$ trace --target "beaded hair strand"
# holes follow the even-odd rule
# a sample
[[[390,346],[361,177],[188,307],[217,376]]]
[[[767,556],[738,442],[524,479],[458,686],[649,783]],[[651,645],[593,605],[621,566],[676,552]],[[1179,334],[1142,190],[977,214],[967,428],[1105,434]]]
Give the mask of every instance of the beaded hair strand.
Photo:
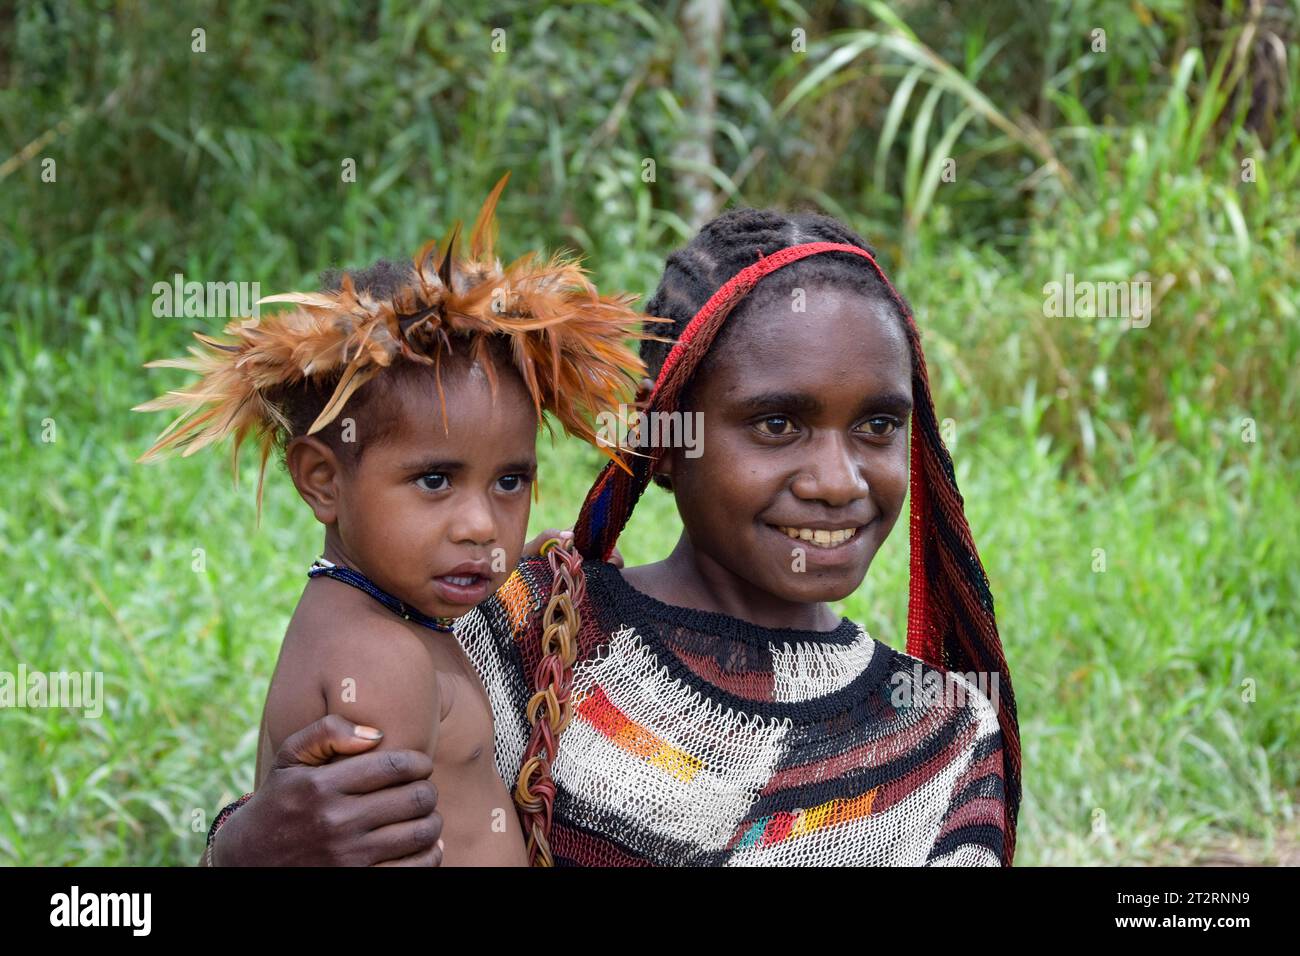
[[[920,336],[908,304],[889,282],[863,239],[835,220],[821,215],[740,209],[712,220],[687,246],[669,256],[663,278],[646,312],[672,321],[673,347],[658,341],[643,341],[640,351],[657,383],[648,401],[650,411],[680,411],[694,377],[707,363],[710,350],[731,312],[748,296],[745,307],[755,307],[764,290],[760,278],[781,268],[784,279],[803,285],[828,282],[852,286],[870,297],[890,301],[903,323],[911,355],[914,406],[911,439],[910,569],[907,652],[933,666],[962,674],[974,671],[997,676],[998,719],[1003,739],[1005,830],[1003,864],[1012,863],[1021,790],[1021,755],[1016,707],[1009,672],[997,628],[992,595],[967,522],[950,455],[939,433]],[[575,544],[588,559],[607,559],[651,477],[659,451],[633,459],[631,475],[607,465],[588,494],[575,530]]]

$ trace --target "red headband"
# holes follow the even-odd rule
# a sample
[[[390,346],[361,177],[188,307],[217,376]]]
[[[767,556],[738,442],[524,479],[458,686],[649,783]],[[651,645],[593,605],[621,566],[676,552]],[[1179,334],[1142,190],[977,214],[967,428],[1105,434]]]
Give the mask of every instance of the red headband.
[[[870,253],[862,248],[854,245],[822,241],[807,243],[787,247],[771,255],[765,256],[759,251],[758,261],[742,270],[721,286],[700,309],[687,325],[666,358],[656,379],[655,390],[664,382],[700,329],[718,312],[727,312],[756,285],[759,280],[777,269],[812,255],[825,252],[845,252],[860,256],[869,261],[905,315],[911,317],[901,298]]]

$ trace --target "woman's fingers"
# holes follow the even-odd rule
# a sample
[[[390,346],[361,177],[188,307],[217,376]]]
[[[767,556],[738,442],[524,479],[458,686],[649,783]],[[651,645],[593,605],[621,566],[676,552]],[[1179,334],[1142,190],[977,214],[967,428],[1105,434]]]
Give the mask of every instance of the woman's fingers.
[[[381,829],[392,824],[429,819],[436,815],[438,796],[437,787],[427,779],[388,788],[371,793],[360,794],[349,798],[346,824],[360,834]]]
[[[546,529],[525,544],[522,554],[524,558],[541,556],[543,545],[549,540],[558,538],[564,546],[571,546],[574,536],[572,530]]]
[[[424,851],[396,860],[386,860],[372,864],[376,867],[437,867],[443,864],[443,842],[440,838],[434,846]]]
[[[431,853],[443,825],[437,811],[437,789],[428,779],[433,771],[433,761],[426,753],[410,750],[372,751],[382,735],[332,714],[298,731],[284,742],[255,796],[232,816],[216,834],[216,862],[222,865],[363,865]]]
[[[433,759],[426,753],[414,750],[386,750],[361,754],[337,761],[319,770],[319,785],[342,794],[364,795],[420,781],[426,782],[433,771]]]
[[[394,823],[368,833],[358,841],[358,851],[373,865],[430,866],[440,865],[442,860],[441,836],[442,820],[440,814],[434,813],[430,817]]]
[[[428,855],[441,835],[442,819],[437,810],[437,789],[429,780],[422,779],[369,792],[349,793],[336,790],[337,783],[324,776],[344,763],[387,756],[383,753],[354,757],[326,768],[301,768],[284,772],[305,776],[309,774],[307,795],[299,806],[300,821],[296,829],[330,865],[365,866],[422,854]],[[429,758],[425,755],[410,752],[414,756]],[[281,819],[288,828],[289,820]]]
[[[361,753],[374,747],[382,738],[382,732],[374,728],[358,725],[338,715],[327,715],[295,733],[285,740],[276,755],[272,769],[281,769],[297,766],[319,766],[327,763],[335,757]]]

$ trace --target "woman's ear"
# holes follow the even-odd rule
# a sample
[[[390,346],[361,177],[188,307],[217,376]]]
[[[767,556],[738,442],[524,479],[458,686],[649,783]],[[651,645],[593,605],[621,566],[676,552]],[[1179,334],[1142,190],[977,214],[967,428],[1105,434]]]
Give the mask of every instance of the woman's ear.
[[[637,405],[641,406],[648,401],[650,395],[654,387],[654,381],[648,377],[644,377],[639,382],[635,400]]]
[[[654,484],[663,489],[671,492],[673,488],[672,479],[674,454],[672,449],[665,449],[652,469],[651,480]]]
[[[341,464],[334,450],[319,438],[312,436],[301,436],[291,440],[286,449],[286,465],[300,496],[309,506],[320,523],[327,525],[337,522],[340,485]]]
[[[664,450],[653,468],[651,475],[651,480],[655,485],[668,491],[672,491],[671,469],[671,450]],[[636,399],[637,408],[648,409],[650,396],[654,388],[654,380],[648,377],[644,377],[639,381]]]

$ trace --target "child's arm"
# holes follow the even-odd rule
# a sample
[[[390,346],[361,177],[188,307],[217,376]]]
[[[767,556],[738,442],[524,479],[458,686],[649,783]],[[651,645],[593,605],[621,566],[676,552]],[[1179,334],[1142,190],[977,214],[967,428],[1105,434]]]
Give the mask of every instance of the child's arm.
[[[382,728],[384,736],[377,750],[419,750],[434,757],[441,704],[436,670],[423,638],[387,611],[347,620],[307,620],[287,634],[279,666],[267,700],[265,718],[272,754],[293,731],[327,714],[338,714],[355,723]]]
[[[324,643],[319,670],[319,682],[327,713],[338,714],[355,723],[384,728],[384,737],[377,750],[407,749],[423,751],[433,758],[437,747],[441,700],[436,668],[422,638],[391,615],[384,614],[346,636]]]

